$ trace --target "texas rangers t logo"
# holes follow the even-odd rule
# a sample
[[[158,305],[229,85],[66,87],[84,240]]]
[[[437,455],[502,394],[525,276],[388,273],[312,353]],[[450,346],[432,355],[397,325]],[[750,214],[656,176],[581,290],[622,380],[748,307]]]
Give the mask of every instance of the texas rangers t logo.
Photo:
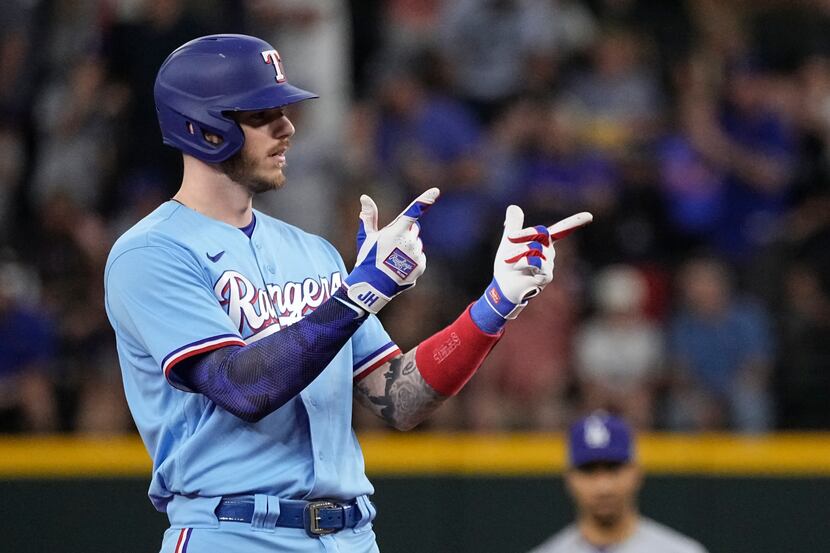
[[[273,66],[275,71],[276,77],[275,75],[276,82],[281,83],[285,81],[286,79],[280,57],[276,50],[273,49],[261,52],[262,57],[265,62],[266,63]]]

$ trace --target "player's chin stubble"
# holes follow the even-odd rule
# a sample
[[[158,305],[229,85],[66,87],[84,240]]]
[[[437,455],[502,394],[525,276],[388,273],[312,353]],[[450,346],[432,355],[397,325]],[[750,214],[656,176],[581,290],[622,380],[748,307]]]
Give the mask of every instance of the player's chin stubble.
[[[286,178],[283,172],[279,171],[276,175],[272,177],[258,174],[256,161],[246,154],[244,150],[237,153],[225,161],[220,163],[220,168],[230,179],[244,187],[253,195],[280,188],[285,184]]]

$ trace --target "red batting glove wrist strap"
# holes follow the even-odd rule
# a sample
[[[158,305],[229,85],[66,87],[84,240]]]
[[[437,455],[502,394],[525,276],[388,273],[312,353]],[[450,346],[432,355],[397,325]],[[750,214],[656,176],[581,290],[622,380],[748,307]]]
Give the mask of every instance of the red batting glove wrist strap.
[[[488,334],[482,331],[471,319],[469,306],[460,317],[447,327],[420,343],[416,352],[416,364],[423,378],[435,391],[444,396],[454,395],[466,384],[504,333]]]

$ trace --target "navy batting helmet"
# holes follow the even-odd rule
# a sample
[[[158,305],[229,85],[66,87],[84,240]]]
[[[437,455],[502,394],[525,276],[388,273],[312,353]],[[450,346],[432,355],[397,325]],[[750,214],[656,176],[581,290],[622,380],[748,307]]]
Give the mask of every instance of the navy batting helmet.
[[[155,81],[154,94],[158,118],[164,143],[208,163],[218,163],[227,159],[240,150],[244,143],[244,135],[239,125],[226,113],[276,108],[318,96],[287,83],[279,54],[271,45],[260,39],[245,35],[225,34],[201,37],[186,43],[171,53],[160,68]],[[205,131],[222,137],[221,144],[214,144],[205,139]]]

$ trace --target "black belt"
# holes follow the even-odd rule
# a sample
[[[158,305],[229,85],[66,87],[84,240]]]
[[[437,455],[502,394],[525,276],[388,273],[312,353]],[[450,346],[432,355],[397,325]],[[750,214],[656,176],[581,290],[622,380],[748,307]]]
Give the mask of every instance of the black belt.
[[[312,537],[334,533],[345,528],[354,528],[361,519],[362,515],[355,501],[343,503],[332,500],[321,500],[309,501],[281,499],[279,516],[276,521],[276,526],[294,528],[304,528]],[[255,501],[253,496],[224,497],[217,507],[215,512],[219,521],[251,523],[255,509]]]

